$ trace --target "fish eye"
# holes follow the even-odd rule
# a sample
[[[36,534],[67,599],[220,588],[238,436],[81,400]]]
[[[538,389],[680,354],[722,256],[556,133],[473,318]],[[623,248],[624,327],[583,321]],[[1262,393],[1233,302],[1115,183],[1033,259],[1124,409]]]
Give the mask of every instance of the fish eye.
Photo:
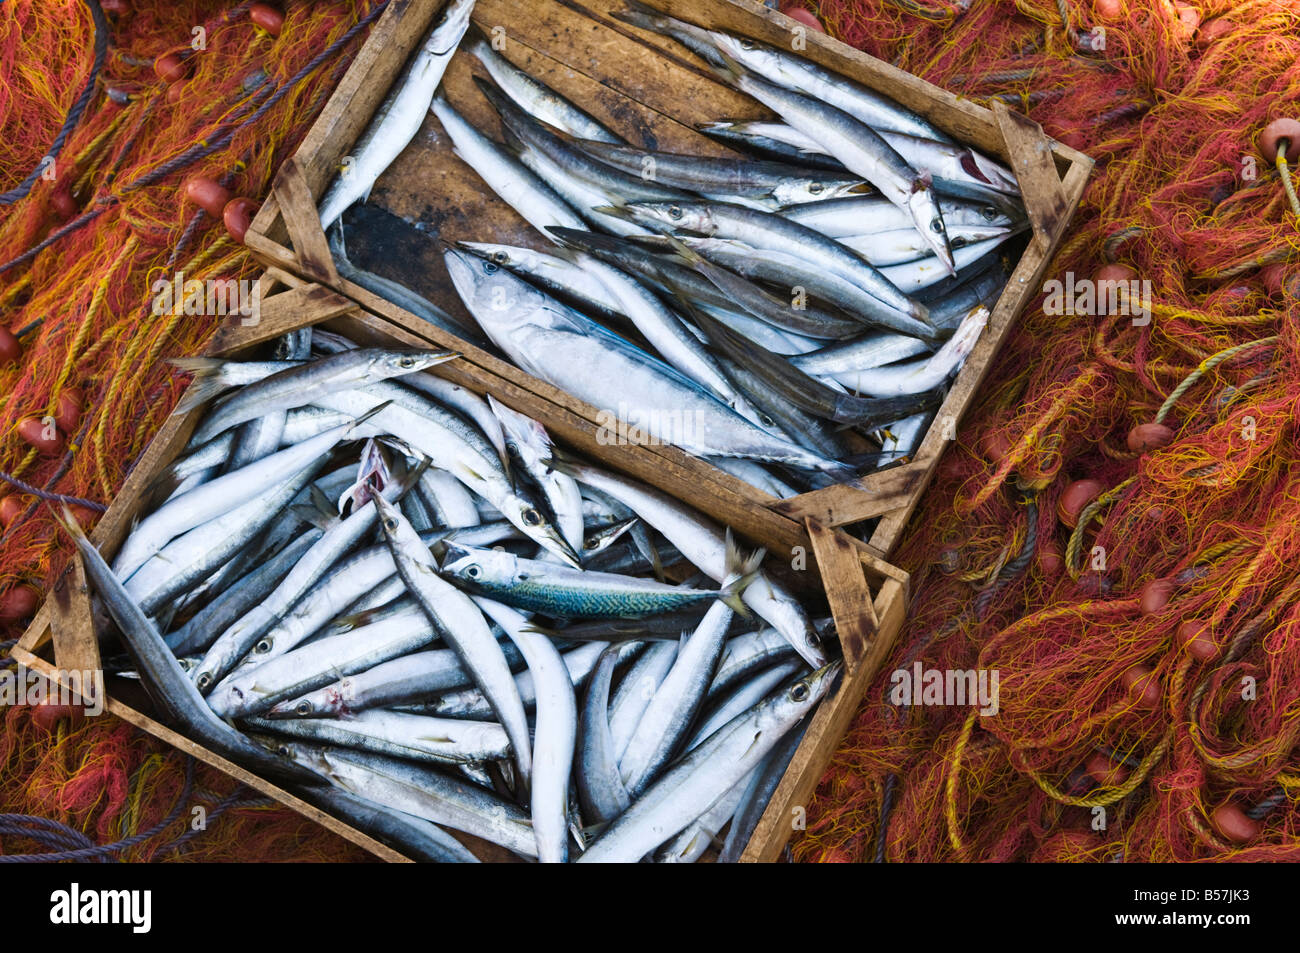
[[[746,39],[741,39],[739,44],[741,48],[747,50],[751,50],[755,49],[755,44],[752,40]]]
[[[312,704],[305,700],[299,702],[295,709],[296,713],[301,716],[306,716],[312,713]]]
[[[407,368],[415,366],[416,362],[415,357],[408,355],[400,358],[398,362],[400,367]]]
[[[475,565],[471,565],[465,570],[465,574],[470,578],[478,578],[481,574],[481,570],[479,566]]]
[[[678,220],[682,218],[684,213],[680,206],[672,205],[667,210],[669,217],[675,220]]]
[[[491,254],[490,261],[499,265],[505,265],[509,259],[508,253],[499,250]]]
[[[267,638],[264,638],[257,643],[254,651],[260,654],[265,654],[271,651],[273,643],[271,639]]]
[[[810,183],[809,190],[810,194],[816,195],[821,193],[824,187],[823,187],[822,183],[816,182]]]
[[[484,261],[483,270],[486,274],[491,275],[496,273],[499,269],[498,265],[490,261]]]
[[[982,215],[987,221],[994,221],[998,216],[998,212],[996,208],[992,206],[986,206],[980,210]]]
[[[284,757],[289,757],[291,754],[291,750],[288,744],[281,744],[277,746],[276,750],[278,754]]]
[[[791,700],[798,703],[807,700],[810,695],[810,690],[808,686],[805,682],[801,681],[791,687],[789,691],[789,696]]]
[[[386,520],[384,524],[386,529],[391,531],[395,531],[398,527],[396,519],[391,517]]]
[[[773,427],[776,425],[774,420],[766,414],[759,413],[759,418],[764,427]]]
[[[211,685],[212,681],[211,675],[207,673],[200,674],[196,681],[197,687],[201,689],[207,688]]]
[[[529,508],[522,512],[522,521],[529,526],[537,526],[542,522],[541,517],[537,510]]]
[[[932,230],[941,235],[945,230],[943,221],[941,218],[937,218],[932,221],[931,226]]]

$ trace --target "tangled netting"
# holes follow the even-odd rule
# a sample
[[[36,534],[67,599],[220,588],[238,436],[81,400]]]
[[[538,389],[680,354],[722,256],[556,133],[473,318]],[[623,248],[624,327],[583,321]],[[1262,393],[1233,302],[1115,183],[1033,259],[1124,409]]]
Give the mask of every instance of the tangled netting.
[[[934,3],[854,0],[820,10],[832,34],[977,101],[1000,97],[1038,119],[1049,133],[1095,157],[1097,170],[1047,277],[1087,279],[1108,262],[1130,266],[1150,287],[1149,322],[1136,302],[1109,315],[1066,315],[1036,298],[1006,345],[893,559],[914,575],[909,621],[820,787],[793,849],[797,859],[829,861],[1159,861],[1300,859],[1300,599],[1300,449],[1295,438],[1300,344],[1295,294],[1297,225],[1275,167],[1257,153],[1257,138],[1268,121],[1300,112],[1300,3],[1275,1],[1178,3],[1127,0]],[[964,704],[903,705],[892,673],[997,672],[997,712]],[[1131,428],[1160,423],[1173,432],[1170,442],[1130,443]],[[1065,489],[1082,478],[1099,481],[1090,494]]]
[[[262,199],[279,164],[293,152],[387,1],[286,2],[279,36],[261,30],[249,19],[250,4],[186,0],[108,5],[125,11],[106,15],[90,0],[7,0],[0,24],[0,320],[20,338],[22,356],[0,365],[0,494],[10,494],[0,505],[0,638],[13,639],[71,553],[41,496],[72,499],[87,526],[102,512],[178,398],[185,382],[166,359],[199,352],[221,320],[216,316],[155,314],[153,284],[160,279],[252,279],[259,270],[217,220],[182,198],[182,184],[189,175],[211,178],[237,196]],[[113,859],[360,859],[366,855],[285,809],[264,803],[218,772],[200,766],[188,783],[187,758],[111,717],[89,719],[78,727],[48,720],[39,708],[0,709],[0,853],[9,855],[114,845]],[[180,55],[187,78],[170,86],[158,77],[153,63],[168,53]],[[55,444],[37,426],[35,443],[21,422],[48,417],[56,420]],[[204,808],[208,824],[194,829],[195,807]]]

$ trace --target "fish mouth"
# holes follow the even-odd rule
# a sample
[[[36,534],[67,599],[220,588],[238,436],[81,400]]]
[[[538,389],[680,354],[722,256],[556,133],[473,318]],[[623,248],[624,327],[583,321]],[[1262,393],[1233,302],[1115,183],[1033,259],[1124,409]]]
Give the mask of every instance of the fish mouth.
[[[949,276],[956,274],[955,261],[948,240],[946,230],[935,231],[932,227],[932,223],[937,222],[942,224],[942,216],[931,190],[928,186],[918,184],[908,198],[907,205],[915,225],[926,243],[944,265]]]

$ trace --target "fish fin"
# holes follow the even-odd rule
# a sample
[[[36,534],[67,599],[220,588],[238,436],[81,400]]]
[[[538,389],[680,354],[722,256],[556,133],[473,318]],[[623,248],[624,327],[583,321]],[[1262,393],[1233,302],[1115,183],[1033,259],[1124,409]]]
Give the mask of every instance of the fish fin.
[[[716,51],[722,63],[721,67],[710,62],[710,68],[725,82],[732,85],[747,73],[747,69],[718,46]]]
[[[332,520],[338,515],[334,505],[316,484],[312,484],[309,491],[309,497],[312,505],[319,514],[323,515],[328,519]]]
[[[365,412],[354,418],[350,427],[347,433],[350,435],[352,431],[356,429],[371,418],[390,407],[393,401],[386,401]]]
[[[295,504],[289,508],[291,513],[310,525],[322,530],[328,529],[333,524],[334,519],[323,514],[314,506],[303,504]]]
[[[761,564],[766,552],[761,548],[747,557],[743,555],[736,541],[732,531],[729,527],[726,532],[726,574],[729,581],[721,590],[718,598],[743,617],[750,617],[750,612],[742,600],[743,593],[759,575]]]
[[[184,414],[204,404],[231,386],[225,380],[221,372],[229,362],[221,358],[203,357],[180,357],[170,359],[169,362],[183,372],[194,376],[181,400],[173,411],[173,415]]]

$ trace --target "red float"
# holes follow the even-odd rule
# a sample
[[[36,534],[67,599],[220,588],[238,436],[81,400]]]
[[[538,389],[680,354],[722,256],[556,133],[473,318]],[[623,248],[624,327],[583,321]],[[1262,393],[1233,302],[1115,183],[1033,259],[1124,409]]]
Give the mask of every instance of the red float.
[[[211,178],[196,176],[187,180],[185,184],[185,194],[187,199],[200,207],[206,212],[215,218],[222,216],[225,208],[232,198],[230,191],[224,188]]]
[[[1289,163],[1300,159],[1300,121],[1291,118],[1283,117],[1272,121],[1264,129],[1259,138],[1259,151],[1271,163],[1276,163],[1280,142],[1287,140],[1286,158]]]
[[[159,57],[154,64],[155,73],[163,80],[171,85],[186,78],[187,72],[184,61],[178,53],[168,53]]]
[[[1260,824],[1248,817],[1242,809],[1231,802],[1226,802],[1214,810],[1211,816],[1211,822],[1222,837],[1235,843],[1246,843],[1252,840],[1259,834]]]
[[[1162,610],[1168,603],[1174,589],[1174,584],[1172,580],[1165,578],[1151,580],[1145,584],[1140,593],[1139,602],[1140,611],[1144,614],[1153,614]]]
[[[238,242],[242,244],[246,233],[251,224],[252,219],[259,207],[257,203],[247,197],[238,197],[233,199],[224,207],[222,215],[225,226],[229,234]]]
[[[1155,677],[1153,669],[1144,665],[1135,665],[1124,672],[1121,677],[1121,685],[1137,707],[1151,709],[1158,707],[1161,701],[1161,688],[1159,682]]]
[[[1177,639],[1187,652],[1194,658],[1201,661],[1210,661],[1217,657],[1220,650],[1218,644],[1211,636],[1209,623],[1195,620],[1189,620],[1182,623],[1177,632]]]
[[[36,590],[27,585],[18,585],[11,589],[0,598],[0,622],[11,623],[31,617],[38,609],[40,602],[40,597]]]
[[[56,426],[47,425],[42,418],[30,417],[19,422],[16,429],[19,436],[41,453],[52,454],[60,452],[63,447],[63,438]],[[54,431],[52,437],[49,433],[50,429]]]
[[[264,3],[253,3],[248,10],[250,19],[254,24],[273,36],[278,37],[282,31],[285,17],[281,11],[272,5]]]
[[[1131,452],[1144,453],[1167,446],[1174,439],[1174,431],[1166,425],[1158,423],[1147,423],[1134,426],[1127,436],[1127,446]]]
[[[1083,479],[1070,483],[1057,501],[1057,516],[1066,527],[1074,528],[1078,523],[1082,510],[1105,491],[1105,485],[1094,479]]]
[[[0,362],[7,362],[17,360],[22,354],[22,346],[20,341],[9,328],[0,325]]]

